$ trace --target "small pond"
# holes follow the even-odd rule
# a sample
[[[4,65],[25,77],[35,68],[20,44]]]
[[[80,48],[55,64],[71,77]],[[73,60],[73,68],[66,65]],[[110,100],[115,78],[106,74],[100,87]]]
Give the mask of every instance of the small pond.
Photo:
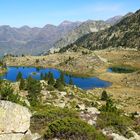
[[[46,74],[44,73],[52,72],[54,76],[55,79],[59,78],[61,73],[62,72],[58,70],[53,68],[44,68],[28,67],[8,67],[7,73],[6,73],[0,78],[5,79],[15,82],[16,80],[17,75],[20,71],[22,74],[24,79],[25,79],[31,75],[34,78],[38,80],[40,80],[41,76],[41,74]],[[89,89],[98,88],[102,88],[111,86],[111,83],[100,79],[96,77],[85,78],[81,77],[76,77],[72,75],[69,75],[65,74],[64,79],[65,77],[65,82],[68,83],[69,83],[70,78],[71,78],[74,84],[75,85],[83,89]]]
[[[110,69],[109,67],[107,71],[109,72],[120,73],[131,73],[136,71],[137,70],[132,68],[126,67],[111,67]]]

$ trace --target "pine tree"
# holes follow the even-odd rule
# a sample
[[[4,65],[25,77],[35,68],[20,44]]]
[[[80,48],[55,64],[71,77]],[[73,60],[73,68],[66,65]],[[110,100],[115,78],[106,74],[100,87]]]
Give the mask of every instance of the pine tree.
[[[108,96],[106,91],[104,89],[103,93],[102,91],[101,100],[106,101],[107,101],[109,97]]]
[[[43,79],[47,81],[49,78],[48,79],[48,74],[46,72],[43,78]]]
[[[18,81],[22,79],[23,77],[22,78],[22,74],[23,73],[19,72],[16,78],[16,81]]]
[[[48,78],[48,84],[53,86],[55,83],[55,82],[54,78],[53,73],[49,72],[48,76],[49,80]]]
[[[30,75],[27,80],[27,84],[28,96],[28,100],[30,101],[31,105],[36,105],[38,102],[40,98],[40,94],[38,93],[40,93],[42,88],[41,87],[40,81],[33,79]]]
[[[65,85],[64,73],[62,72],[61,71],[60,77],[61,78],[59,78],[62,84]]]
[[[43,80],[44,78],[44,76],[42,72],[40,75],[40,79]]]
[[[19,89],[22,90],[26,89],[25,88],[25,81],[22,77],[20,80],[20,82]]]
[[[69,85],[73,85],[73,81],[71,77],[70,76]]]

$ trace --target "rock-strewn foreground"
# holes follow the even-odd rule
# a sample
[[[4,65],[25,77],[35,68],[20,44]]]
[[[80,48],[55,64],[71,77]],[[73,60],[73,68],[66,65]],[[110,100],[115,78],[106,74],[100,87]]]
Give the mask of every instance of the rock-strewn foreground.
[[[37,135],[34,135],[34,136],[31,134],[29,129],[30,125],[30,120],[31,114],[29,110],[27,108],[17,104],[9,102],[10,101],[0,101],[0,140],[18,140],[25,139],[32,140],[37,138]]]

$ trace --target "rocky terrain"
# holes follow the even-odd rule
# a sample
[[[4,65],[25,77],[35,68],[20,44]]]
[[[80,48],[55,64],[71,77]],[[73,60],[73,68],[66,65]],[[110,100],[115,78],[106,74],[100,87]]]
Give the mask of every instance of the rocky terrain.
[[[114,25],[117,21],[118,23],[121,18],[121,16],[119,20],[119,18],[112,18],[106,21],[98,21],[90,20],[82,22],[76,21],[78,22],[64,21],[59,25],[57,26],[49,24],[48,24],[41,28],[37,27],[32,28],[28,26],[24,26],[19,28],[13,27],[11,27],[7,25],[0,26],[0,56],[2,56],[6,54],[12,54],[17,55],[28,54],[35,55],[46,54],[49,49],[52,48],[51,51],[55,48],[64,47],[74,42],[80,37],[89,33],[94,32],[108,28],[113,21]]]
[[[108,24],[101,21],[90,21],[83,23],[77,23],[75,27],[71,27],[73,23],[66,21],[59,25],[59,29],[55,26],[49,25],[40,30],[41,34],[37,33],[35,37],[38,43],[41,39],[44,43],[48,37],[49,39],[48,43],[52,44],[51,35],[55,34],[54,39],[56,42],[58,30],[66,30],[64,28],[70,27],[71,32],[61,40],[57,42],[58,48],[62,47],[58,52],[54,52],[51,54],[39,56],[22,55],[22,56],[7,55],[3,58],[1,66],[19,66],[29,66],[49,68],[55,68],[70,74],[82,77],[97,77],[101,79],[112,83],[111,87],[101,88],[97,88],[88,90],[84,90],[77,87],[70,80],[68,85],[65,82],[63,73],[61,73],[59,78],[56,80],[51,72],[43,74],[40,80],[33,79],[30,75],[27,79],[23,79],[22,73],[17,74],[16,82],[12,82],[0,79],[0,140],[35,140],[39,139],[48,140],[56,139],[83,140],[140,140],[140,57],[140,38],[139,34],[140,30],[140,9],[136,13],[128,15],[122,18],[120,17],[108,20],[114,25],[108,28]],[[45,34],[50,31],[51,36],[49,36]],[[34,41],[29,41],[31,46]],[[63,35],[59,32],[61,39]],[[121,20],[119,23],[113,23]],[[79,35],[83,36],[78,39]],[[29,30],[27,26],[25,30]],[[26,33],[22,29],[22,33]],[[13,31],[11,35],[15,35]]]
[[[124,49],[116,50],[108,50],[92,51],[88,51],[90,50],[79,48],[81,49],[76,52],[70,52],[59,54],[61,53],[52,54],[45,56],[36,56],[14,57],[7,57],[6,56],[5,61],[8,66],[27,66],[48,67],[55,68],[59,69],[68,73],[85,77],[86,76],[96,76],[103,80],[108,81],[112,83],[112,86],[106,89],[117,102],[122,104],[123,109],[127,111],[128,112],[140,111],[139,101],[140,99],[139,93],[140,83],[140,77],[139,73],[140,67],[139,60],[140,62],[140,55],[139,51],[131,50],[122,50]],[[118,73],[108,72],[107,69],[114,66],[119,67],[126,67],[135,69],[136,71],[129,73]],[[100,96],[102,89],[93,89],[94,94],[96,93]]]
[[[21,87],[21,81],[15,83],[11,83],[4,87],[8,81],[4,81],[4,84],[1,83],[0,94],[1,92],[0,109],[0,115],[1,113],[0,122],[0,140],[37,140],[38,138],[47,140],[55,138],[58,139],[68,139],[67,135],[71,139],[94,139],[98,139],[107,140],[111,138],[115,140],[130,140],[132,139],[139,140],[139,121],[140,115],[138,111],[132,116],[131,112],[126,112],[121,110],[120,104],[111,99],[110,92],[107,96],[103,96],[103,92],[97,95],[96,91],[87,91],[80,89],[73,85],[66,85],[61,89],[49,84],[48,80],[44,80],[33,82],[28,80],[25,81],[25,85]],[[8,92],[11,94],[7,94],[2,90],[6,88],[11,89],[13,88],[15,90]],[[28,82],[32,83],[28,89]],[[74,135],[71,135],[66,132],[70,132]],[[6,96],[2,96],[4,92]],[[107,123],[104,119],[108,119]],[[110,98],[110,101],[105,99]],[[16,103],[10,103],[14,101]],[[75,127],[75,125],[78,126],[80,127]],[[37,96],[37,98],[33,98]],[[117,122],[117,126],[115,125]],[[41,91],[40,89],[41,84]],[[8,100],[10,101],[3,101]]]
[[[139,23],[140,15],[140,11],[139,9],[136,13],[132,14],[129,15],[124,18],[117,24],[105,30],[97,32],[98,33],[91,33],[81,37],[74,43],[65,47],[60,50],[61,52],[70,50],[74,48],[76,47],[74,46],[81,47],[81,46],[92,50],[100,49],[113,48],[124,48],[139,49],[140,47],[140,42],[139,44],[140,36],[139,34],[140,30]]]
[[[1,56],[8,53],[19,55],[24,54],[28,54],[37,55],[50,48],[52,45],[54,43],[62,37],[67,33],[79,26],[82,23],[78,22],[73,22],[65,21],[60,24],[61,25],[56,26],[48,24],[42,28],[35,27],[33,28],[26,26],[24,26],[20,28],[11,27],[7,25],[0,26],[0,56]]]
[[[33,140],[37,140],[40,136],[37,134],[31,134],[30,130],[29,129],[30,125],[30,121],[31,113],[28,109],[22,106],[8,101],[4,101],[0,100],[0,133],[0,140]]]
[[[95,21],[89,20],[83,23],[77,28],[73,30],[67,34],[62,38],[54,44],[54,48],[61,48],[66,46],[70,44],[75,42],[76,40],[84,35],[88,34],[92,32],[97,32],[101,30],[103,30],[111,26],[110,25],[110,24],[103,21]]]

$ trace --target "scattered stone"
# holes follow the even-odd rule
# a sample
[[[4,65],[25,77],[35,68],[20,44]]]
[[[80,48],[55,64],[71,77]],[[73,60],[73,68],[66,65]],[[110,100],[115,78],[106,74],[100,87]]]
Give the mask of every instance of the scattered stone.
[[[87,112],[88,112],[92,114],[98,114],[96,115],[100,114],[100,112],[97,108],[93,107],[89,107],[87,108]]]
[[[60,92],[61,97],[62,96],[66,96],[68,94],[65,92]]]
[[[77,106],[79,109],[80,110],[85,110],[85,105],[83,104],[80,105],[79,103]]]

